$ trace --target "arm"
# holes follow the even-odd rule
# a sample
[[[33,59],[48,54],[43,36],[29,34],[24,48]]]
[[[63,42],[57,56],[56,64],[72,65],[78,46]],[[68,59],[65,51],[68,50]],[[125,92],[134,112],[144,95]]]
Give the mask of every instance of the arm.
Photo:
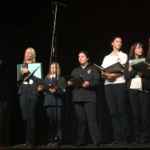
[[[133,78],[137,75],[137,71],[134,70],[130,64],[128,64],[125,69],[124,74],[126,79],[129,80]]]
[[[58,86],[57,90],[57,94],[62,95],[63,95],[66,90],[67,85],[66,81],[64,77],[60,77],[60,79],[58,81],[58,85],[56,86]]]
[[[122,73],[111,73],[102,71],[101,74],[103,76],[101,77],[110,81],[115,81],[118,77],[122,76]]]
[[[77,68],[75,69],[71,72],[71,77],[67,82],[67,86],[74,88],[77,87],[77,88],[82,87],[82,84],[83,80],[80,76],[80,72]]]

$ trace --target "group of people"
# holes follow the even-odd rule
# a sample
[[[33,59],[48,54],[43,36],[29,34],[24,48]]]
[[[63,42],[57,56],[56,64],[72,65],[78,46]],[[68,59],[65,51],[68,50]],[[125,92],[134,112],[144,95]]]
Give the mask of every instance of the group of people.
[[[121,72],[108,72],[104,70],[98,70],[90,60],[90,57],[87,51],[83,50],[79,51],[78,58],[79,66],[74,69],[73,70],[70,75],[70,79],[66,80],[61,73],[61,68],[59,62],[52,62],[49,67],[48,72],[44,79],[40,79],[34,76],[35,75],[30,76],[30,72],[28,68],[28,64],[36,63],[36,53],[34,49],[30,47],[25,50],[23,65],[21,69],[23,80],[20,85],[18,93],[22,117],[25,122],[26,128],[26,137],[25,146],[31,146],[35,145],[35,127],[36,125],[35,114],[37,110],[36,108],[40,95],[44,99],[43,106],[49,121],[49,127],[47,142],[48,145],[54,142],[61,144],[63,139],[62,124],[62,111],[64,107],[63,95],[67,92],[67,88],[71,88],[71,93],[72,103],[76,117],[77,123],[77,129],[76,127],[77,135],[76,140],[74,144],[78,146],[86,144],[85,139],[86,128],[88,127],[89,134],[94,145],[98,145],[102,144],[102,135],[98,125],[96,109],[97,103],[97,96],[96,89],[99,84],[101,78],[104,80],[104,85],[105,95],[112,121],[113,132],[112,143],[124,144],[128,142],[129,124],[132,124],[134,132],[133,137],[133,143],[146,143],[150,142],[150,123],[148,115],[150,103],[150,91],[149,86],[150,75],[146,75],[142,72],[139,72],[133,68],[130,62],[131,59],[145,58],[147,63],[150,63],[149,51],[146,58],[142,42],[139,42],[132,44],[129,55],[122,51],[122,38],[118,36],[113,38],[111,42],[112,50],[109,55],[106,55],[102,61],[101,67],[106,68],[116,63],[120,63],[125,69]],[[129,117],[128,106],[130,103],[131,110],[130,114],[132,117],[132,122],[129,122],[128,115]],[[126,102],[129,98],[129,104]]]

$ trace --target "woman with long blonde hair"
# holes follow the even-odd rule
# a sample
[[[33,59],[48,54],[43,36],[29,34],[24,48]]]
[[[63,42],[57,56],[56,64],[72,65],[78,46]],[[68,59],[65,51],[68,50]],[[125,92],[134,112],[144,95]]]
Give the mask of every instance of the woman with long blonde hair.
[[[22,63],[27,63],[28,64],[37,62],[36,61],[36,52],[34,48],[30,47],[29,47],[25,50],[24,57],[24,62]]]
[[[21,108],[22,118],[25,124],[25,133],[26,137],[25,138],[25,142],[24,146],[30,147],[35,145],[35,135],[36,121],[35,116],[36,112],[36,108],[38,100],[38,96],[37,92],[36,87],[39,81],[40,80],[36,77],[34,75],[29,78],[28,79],[28,75],[30,75],[30,72],[28,68],[28,64],[36,63],[36,50],[30,47],[26,49],[25,48],[23,63],[21,70],[22,75],[24,79],[19,88],[19,93],[18,91],[19,96],[20,108]]]

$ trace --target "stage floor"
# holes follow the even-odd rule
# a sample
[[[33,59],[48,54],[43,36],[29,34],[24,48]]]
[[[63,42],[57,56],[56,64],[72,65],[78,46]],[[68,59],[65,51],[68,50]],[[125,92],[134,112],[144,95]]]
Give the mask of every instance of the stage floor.
[[[86,149],[90,148],[91,149],[95,149],[99,148],[97,149],[110,148],[128,148],[126,149],[131,148],[131,149],[134,148],[140,148],[144,149],[146,148],[150,149],[150,144],[123,144],[125,145],[121,144],[102,144],[99,146],[95,146],[91,145],[81,146],[65,145],[59,145],[61,146],[56,145],[52,145],[46,146],[44,145],[32,147],[27,147],[23,145],[18,145],[7,147],[3,146],[5,147],[0,147],[0,150],[6,150],[9,149],[7,150],[11,149],[9,150],[14,149]]]

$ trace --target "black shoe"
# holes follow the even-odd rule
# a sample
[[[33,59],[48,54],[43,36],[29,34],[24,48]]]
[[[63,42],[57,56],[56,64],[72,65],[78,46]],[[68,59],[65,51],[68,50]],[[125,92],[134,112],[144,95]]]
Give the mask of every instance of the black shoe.
[[[103,143],[101,142],[96,142],[92,145],[99,146]]]
[[[74,146],[80,147],[81,146],[86,146],[88,144],[78,142],[77,143],[76,142]]]
[[[54,138],[54,142],[57,143],[59,144],[57,145],[62,145],[63,141],[61,137],[57,136]]]
[[[139,144],[150,144],[150,140],[141,140],[140,139]]]
[[[51,142],[50,141],[47,145],[47,147],[51,147],[53,143]]]
[[[88,148],[96,148],[100,146],[100,144],[89,144],[85,146]]]
[[[35,147],[35,145],[27,143],[28,144],[24,144],[26,145],[23,147],[28,148],[30,149]]]
[[[97,146],[103,145],[101,143],[101,142],[99,143],[94,144]]]
[[[54,142],[52,143],[48,143],[46,147],[49,148],[56,148],[58,145],[58,143]]]
[[[115,140],[110,143],[112,144],[119,144],[120,142],[116,140]]]
[[[57,142],[61,140],[62,139],[58,136],[55,136],[54,138],[54,142]]]
[[[120,141],[119,144],[123,144],[124,145],[129,143],[126,141]]]

